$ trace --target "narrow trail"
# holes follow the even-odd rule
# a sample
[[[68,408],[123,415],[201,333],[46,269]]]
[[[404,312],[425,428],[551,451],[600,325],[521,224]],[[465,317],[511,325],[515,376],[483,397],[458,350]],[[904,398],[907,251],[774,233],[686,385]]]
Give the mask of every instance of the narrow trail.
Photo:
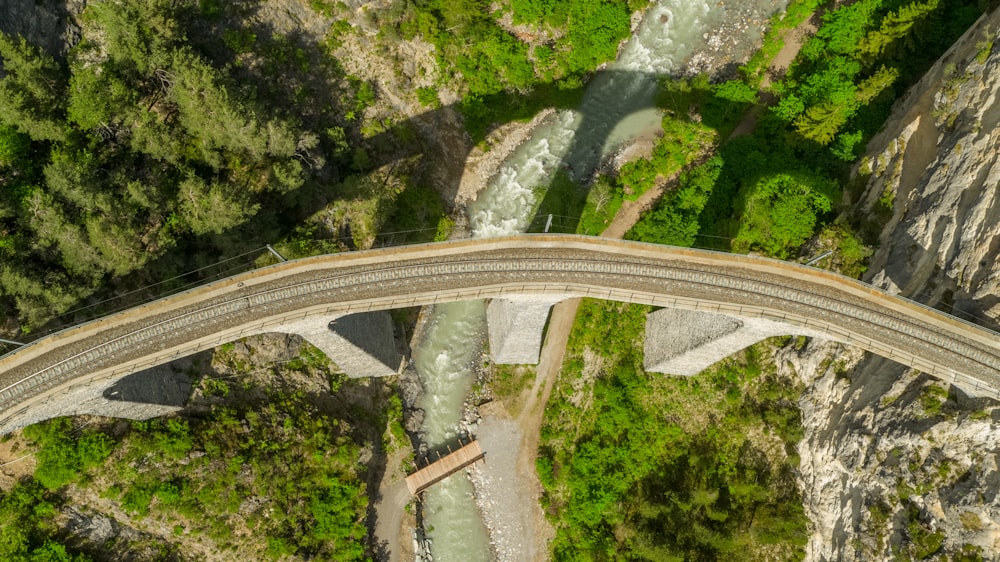
[[[523,479],[521,486],[533,513],[533,550],[536,562],[548,560],[548,543],[555,533],[549,524],[541,507],[541,495],[543,490],[535,469],[544,411],[563,361],[569,338],[581,300],[577,298],[563,301],[554,306],[551,313],[534,381],[526,402],[516,420],[522,439],[517,461],[518,473]],[[644,212],[648,211],[662,196],[669,181],[661,181],[634,200],[628,200],[624,202],[612,221],[601,234],[602,237],[620,239],[636,224]]]
[[[521,488],[530,495],[526,499],[532,507],[534,524],[532,542],[536,561],[548,560],[548,544],[554,533],[541,508],[541,495],[543,490],[535,469],[544,411],[562,364],[570,334],[581,299],[571,299],[559,303],[552,309],[535,378],[526,402],[516,420],[522,437],[517,460],[518,472],[523,480]],[[774,100],[767,90],[773,77],[779,77],[787,70],[808,37],[817,31],[815,15],[785,33],[783,47],[771,62],[761,84],[761,102],[750,109],[731,134],[730,138],[753,134],[760,115]],[[666,188],[676,178],[672,177],[655,185],[636,200],[626,200],[612,221],[599,236],[608,238],[621,239],[662,196]]]
[[[403,448],[387,457],[387,468],[378,488],[377,513],[374,532],[376,544],[385,542],[389,556],[384,562],[396,562],[413,559],[413,550],[409,535],[412,523],[404,524],[405,506],[412,498],[401,476],[405,473],[399,468],[408,451]]]
[[[817,22],[818,12],[811,17],[805,20],[796,27],[783,33],[784,45],[772,61],[764,75],[760,87],[760,102],[750,108],[728,138],[751,135],[755,130],[762,112],[767,110],[776,100],[769,90],[772,78],[782,77],[796,57],[806,40],[818,30]]]

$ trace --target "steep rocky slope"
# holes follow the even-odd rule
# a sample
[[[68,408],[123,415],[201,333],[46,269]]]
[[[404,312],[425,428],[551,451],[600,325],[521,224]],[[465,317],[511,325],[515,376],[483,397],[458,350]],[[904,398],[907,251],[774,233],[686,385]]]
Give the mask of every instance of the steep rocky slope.
[[[872,262],[873,283],[932,305],[942,301],[977,316],[999,317],[1000,274],[996,259],[1000,246],[1000,201],[998,197],[1000,132],[995,128],[1000,120],[1000,49],[993,48],[1000,16],[999,12],[983,18],[953,46],[898,106],[890,123],[869,145],[869,154],[858,173],[870,176],[860,203],[866,211],[890,217],[881,235],[880,247]]]
[[[87,0],[4,0],[0,5],[0,31],[7,34],[24,36],[30,43],[44,47],[51,55],[65,55],[70,46],[78,42],[80,30],[76,18],[82,11]]]
[[[995,560],[1000,552],[1000,403],[977,397],[886,360],[817,340],[800,351],[783,350],[778,363],[798,373],[808,387],[800,402],[806,433],[800,445],[802,485],[807,512],[814,524],[807,560]],[[876,285],[995,327],[1000,293],[998,167],[1000,104],[1000,52],[992,47],[1000,21],[1000,11],[981,19],[897,105],[888,125],[868,146],[868,154],[856,174],[865,187],[855,205],[884,228],[867,277]]]

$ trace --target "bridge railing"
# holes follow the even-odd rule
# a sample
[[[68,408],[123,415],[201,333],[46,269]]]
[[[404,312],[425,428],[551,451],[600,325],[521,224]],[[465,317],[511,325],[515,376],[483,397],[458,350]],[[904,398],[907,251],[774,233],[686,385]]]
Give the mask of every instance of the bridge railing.
[[[54,319],[55,325],[25,334],[17,342],[25,346],[44,337],[65,331],[103,317],[170,296],[183,293],[228,277],[277,263],[278,259],[264,246],[176,276],[112,297],[78,307],[64,313]],[[348,251],[354,240],[348,237],[281,243],[275,245],[291,259]],[[388,232],[377,235],[371,245],[371,249],[423,244],[428,243],[424,236],[436,234],[438,229],[414,229],[404,231]],[[944,314],[963,324],[983,331],[992,336],[1000,336],[999,332],[985,323],[996,324],[993,318],[982,318],[957,309],[941,310],[900,295],[893,296],[920,308]],[[532,218],[526,230],[541,230],[544,225],[551,234],[561,233],[575,234],[577,217],[542,214]],[[732,255],[733,253],[720,248],[728,238],[698,234],[705,243],[692,245],[691,248],[720,255]],[[864,285],[880,292],[887,292],[869,283],[844,276],[836,272],[826,272]],[[15,352],[21,348],[0,341],[0,350],[7,348],[0,359]],[[452,233],[449,240],[470,238],[467,229]],[[150,293],[151,289],[163,286],[170,288]],[[646,243],[654,247],[661,245]]]
[[[982,381],[956,372],[946,364],[924,361],[910,353],[899,351],[866,337],[861,337],[828,324],[823,318],[807,317],[757,307],[646,293],[638,294],[626,289],[606,288],[597,289],[550,283],[540,283],[504,288],[519,294],[543,292],[646,303],[651,305],[702,310],[741,316],[757,316],[817,328],[842,341],[855,344],[891,359],[895,359],[949,382],[959,383],[962,388],[975,390],[980,395],[997,396],[997,390]],[[182,352],[175,348],[157,352],[151,357],[124,367],[125,371],[166,362],[182,356],[251,334],[261,333],[276,324],[318,313],[336,311],[342,313],[364,312],[375,309],[396,308],[435,303],[439,300],[468,300],[499,296],[496,290],[476,289],[456,289],[436,293],[431,300],[419,300],[415,296],[392,297],[390,302],[377,297],[377,307],[373,300],[361,301],[348,307],[335,303],[270,319],[266,322],[251,324],[240,329],[216,334],[216,339],[201,341],[199,349],[187,348]],[[57,367],[95,350],[92,347],[0,390],[0,400],[8,402],[29,391],[45,390],[58,382]],[[71,388],[123,372],[120,368],[97,377],[91,376],[85,380],[73,384]],[[850,284],[871,287],[849,278],[827,272],[823,275],[840,277]],[[993,331],[971,323],[959,321],[973,329],[995,335]],[[947,316],[943,312],[917,303],[913,303],[937,316]],[[661,249],[665,246],[631,242],[636,246],[647,246]],[[124,340],[136,332],[118,336],[115,341]],[[767,281],[753,281],[758,284],[779,286]],[[410,266],[400,265],[395,270],[410,270]],[[185,312],[184,316],[201,313],[200,310]],[[713,252],[720,256],[730,256],[724,252]],[[268,293],[287,289],[269,289]],[[582,241],[588,238],[582,236],[576,239]],[[34,381],[26,386],[21,384],[28,381]],[[728,275],[715,273],[714,277]],[[808,297],[812,293],[799,295]]]
[[[19,347],[53,334],[79,326],[99,318],[203,286],[221,279],[277,263],[279,260],[272,255],[267,246],[262,246],[202,267],[120,294],[75,307],[52,318],[45,327],[29,330],[13,338],[16,342],[0,340],[0,358],[15,352]],[[274,245],[285,258],[293,259],[351,251],[355,248],[357,240],[349,236],[319,239],[285,241]],[[422,228],[378,233],[369,244],[371,249],[413,245],[431,242],[438,233],[438,228]],[[549,232],[570,234],[575,233],[575,222],[580,218],[543,214],[532,217],[526,228],[530,230],[541,230],[552,216]],[[469,237],[467,230],[457,230],[449,233],[448,239],[464,239]]]

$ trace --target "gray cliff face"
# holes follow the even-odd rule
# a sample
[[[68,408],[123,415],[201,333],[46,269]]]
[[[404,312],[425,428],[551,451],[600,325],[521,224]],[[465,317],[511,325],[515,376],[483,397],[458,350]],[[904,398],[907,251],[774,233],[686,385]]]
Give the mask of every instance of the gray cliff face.
[[[928,304],[954,301],[955,307],[978,316],[1000,317],[1000,264],[996,261],[1000,247],[1000,197],[996,188],[1000,178],[1000,166],[996,166],[1000,144],[1000,98],[1000,48],[990,50],[1000,19],[1000,12],[980,19],[909,94],[896,109],[888,126],[868,145],[868,156],[859,173],[871,173],[860,204],[867,211],[890,216],[871,265],[872,283]]]
[[[806,560],[898,560],[901,552],[917,560],[932,552],[978,554],[991,561],[1000,549],[1000,472],[997,461],[1000,450],[1000,409],[993,400],[968,397],[944,383],[886,360],[835,344],[814,341],[798,352],[788,347],[778,354],[779,365],[799,374],[808,388],[799,403],[806,432],[799,446],[801,479],[806,512],[813,524]]]
[[[806,560],[915,560],[968,555],[970,559],[997,560],[1000,552],[1000,402],[967,396],[961,390],[886,360],[827,342],[814,341],[799,352],[789,348],[780,351],[777,363],[799,375],[808,387],[800,402],[806,434],[799,447],[801,480],[806,511],[814,525]],[[998,198],[1000,139],[1000,48],[989,50],[1000,24],[1000,11],[981,19],[898,104],[886,128],[868,145],[868,155],[858,172],[868,183],[857,205],[885,225],[869,271],[870,282],[927,304],[981,317],[979,322],[996,328],[1000,312],[1000,202]]]
[[[65,56],[71,46],[79,42],[79,27],[76,22],[76,18],[82,11],[86,4],[86,0],[3,0],[0,4],[0,32],[12,36],[22,36],[31,43],[42,47],[51,55],[59,57]]]

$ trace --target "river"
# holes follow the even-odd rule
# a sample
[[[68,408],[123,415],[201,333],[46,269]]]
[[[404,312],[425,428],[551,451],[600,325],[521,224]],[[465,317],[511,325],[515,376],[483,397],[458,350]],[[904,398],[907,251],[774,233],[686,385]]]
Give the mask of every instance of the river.
[[[529,139],[518,147],[470,207],[470,223],[473,237],[503,236],[525,231],[538,206],[538,195],[560,167],[577,180],[586,181],[608,155],[629,141],[659,129],[661,116],[653,106],[658,76],[677,72],[697,52],[731,40],[744,50],[757,41],[750,13],[767,14],[784,7],[784,0],[749,0],[733,1],[661,0],[648,9],[635,34],[621,51],[618,59],[590,81],[579,109],[554,112],[535,129]],[[424,390],[420,406],[424,411],[423,439],[431,449],[455,440],[459,434],[463,403],[475,378],[474,367],[486,335],[485,304],[481,300],[435,305],[412,356]],[[435,562],[476,562],[493,560],[488,533],[474,499],[473,486],[463,471],[428,489],[424,497],[424,522]],[[737,37],[724,37],[726,28],[743,34]],[[751,29],[741,25],[749,16]]]

